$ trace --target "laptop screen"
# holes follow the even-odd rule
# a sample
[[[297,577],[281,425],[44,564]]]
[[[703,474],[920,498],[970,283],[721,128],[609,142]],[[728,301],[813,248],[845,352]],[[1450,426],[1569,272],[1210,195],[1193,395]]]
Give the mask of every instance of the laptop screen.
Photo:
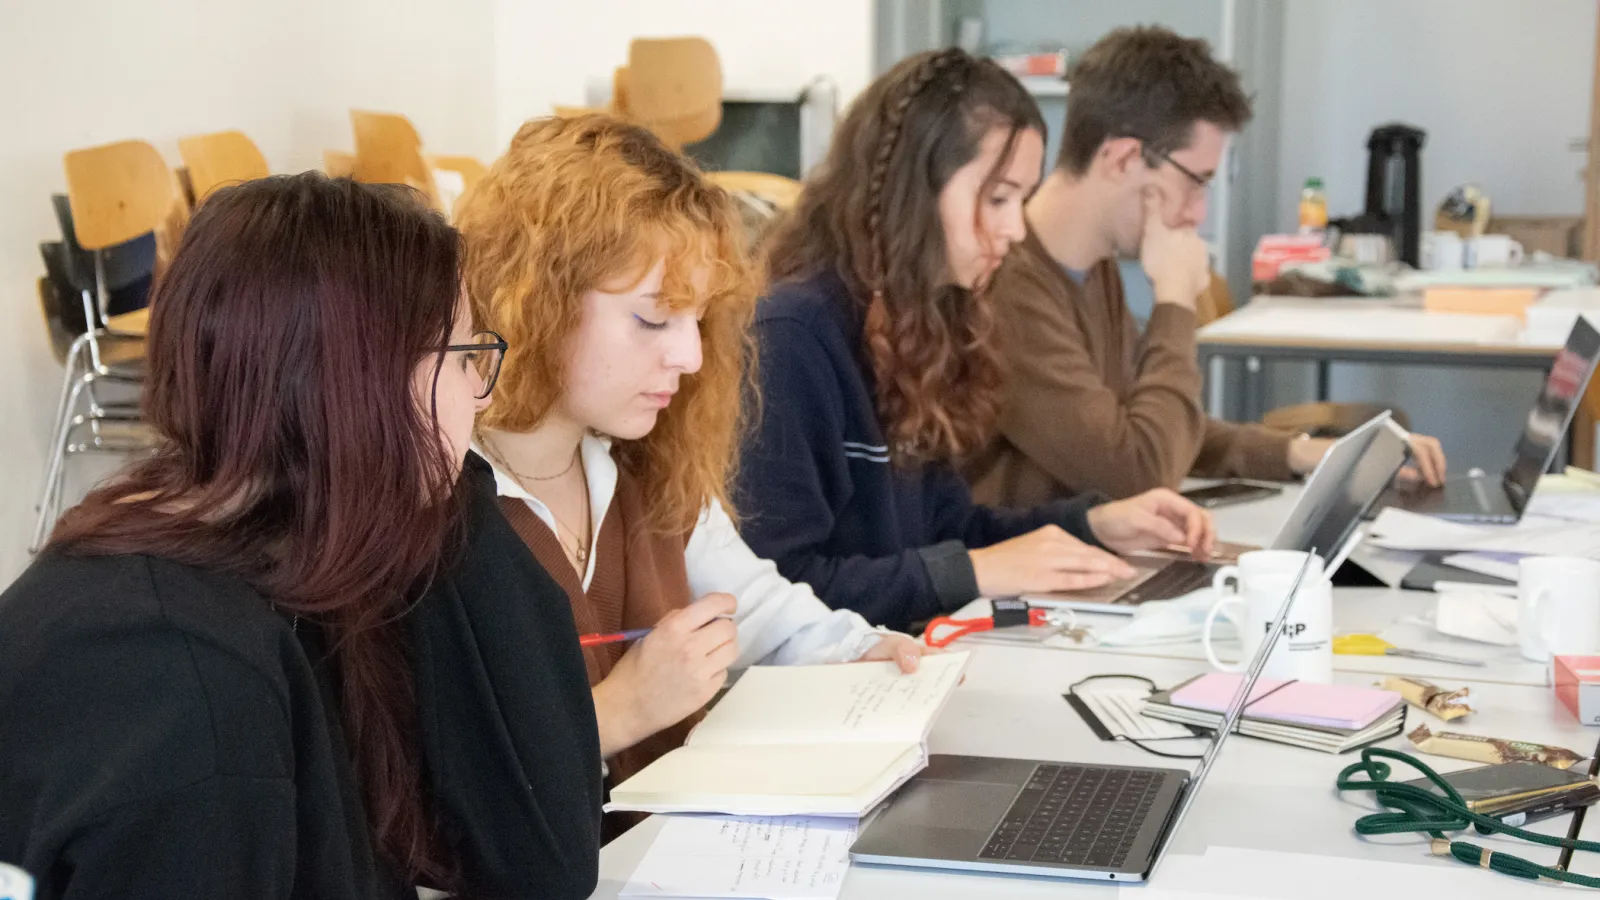
[[[1503,484],[1509,499],[1520,515],[1536,487],[1538,479],[1551,465],[1600,358],[1600,335],[1584,316],[1579,316],[1563,348],[1556,356],[1542,388],[1528,415],[1525,427],[1516,444],[1514,458],[1503,477]]]
[[[1301,550],[1320,547],[1329,561],[1338,555],[1368,509],[1382,493],[1404,462],[1406,451],[1406,442],[1389,426],[1390,414],[1386,411],[1338,440],[1326,454],[1308,480],[1300,497],[1272,545],[1274,549]]]

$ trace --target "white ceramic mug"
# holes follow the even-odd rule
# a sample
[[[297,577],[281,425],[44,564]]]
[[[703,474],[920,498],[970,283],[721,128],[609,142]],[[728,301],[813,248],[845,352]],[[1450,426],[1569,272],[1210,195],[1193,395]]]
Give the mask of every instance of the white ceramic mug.
[[[1465,265],[1465,242],[1458,233],[1450,231],[1432,231],[1423,235],[1420,251],[1420,263],[1423,270],[1442,271],[1453,271],[1463,269]]]
[[[1208,661],[1221,671],[1243,671],[1254,657],[1307,555],[1301,551],[1261,550],[1242,554],[1236,566],[1225,566],[1214,575],[1215,602],[1208,613],[1202,629],[1202,642]],[[1326,683],[1332,682],[1332,587],[1323,574],[1324,566],[1321,556],[1314,556],[1307,570],[1285,620],[1282,634],[1263,671],[1263,677]],[[1219,614],[1234,624],[1240,637],[1241,657],[1236,663],[1226,663],[1217,656],[1212,644],[1212,630]]]
[[[1519,562],[1518,594],[1519,606],[1519,649],[1525,658],[1538,662],[1549,662],[1553,655],[1600,655],[1600,561],[1582,558],[1553,557],[1526,557]]]
[[[1378,234],[1358,234],[1344,234],[1340,239],[1338,247],[1338,254],[1361,264],[1380,265],[1388,263],[1393,256],[1393,245],[1389,236]]]
[[[1472,268],[1501,268],[1519,265],[1524,261],[1525,254],[1523,246],[1508,235],[1500,234],[1490,234],[1476,237],[1467,242],[1467,265]]]

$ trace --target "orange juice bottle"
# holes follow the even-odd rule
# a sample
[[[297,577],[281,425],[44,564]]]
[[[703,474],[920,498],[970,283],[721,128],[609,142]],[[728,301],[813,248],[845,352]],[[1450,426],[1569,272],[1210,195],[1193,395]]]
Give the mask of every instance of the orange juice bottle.
[[[1306,179],[1301,195],[1299,205],[1299,229],[1301,233],[1317,232],[1326,229],[1328,222],[1327,200],[1322,180],[1316,177]]]

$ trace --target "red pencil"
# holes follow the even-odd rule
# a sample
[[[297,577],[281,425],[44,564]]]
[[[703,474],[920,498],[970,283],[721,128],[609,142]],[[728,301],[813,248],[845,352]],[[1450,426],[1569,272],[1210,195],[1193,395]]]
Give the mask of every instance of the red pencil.
[[[590,634],[581,635],[579,639],[581,647],[589,647],[621,642],[628,642],[642,639],[651,632],[651,628],[644,628],[612,633]]]

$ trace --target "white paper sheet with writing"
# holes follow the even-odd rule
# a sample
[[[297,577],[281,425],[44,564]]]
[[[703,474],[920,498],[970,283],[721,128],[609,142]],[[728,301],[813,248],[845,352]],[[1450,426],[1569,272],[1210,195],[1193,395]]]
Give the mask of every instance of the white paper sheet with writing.
[[[750,668],[696,728],[687,742],[692,745],[739,744],[802,744],[812,742],[871,743],[921,741],[959,678],[970,653],[962,651],[924,656],[916,674],[902,674],[895,663],[867,663],[808,666],[767,666]]]
[[[621,897],[703,898],[750,898],[754,900],[831,900],[839,894],[849,863],[848,851],[857,834],[857,820],[810,817],[677,816],[668,818],[627,885],[619,892]]]

